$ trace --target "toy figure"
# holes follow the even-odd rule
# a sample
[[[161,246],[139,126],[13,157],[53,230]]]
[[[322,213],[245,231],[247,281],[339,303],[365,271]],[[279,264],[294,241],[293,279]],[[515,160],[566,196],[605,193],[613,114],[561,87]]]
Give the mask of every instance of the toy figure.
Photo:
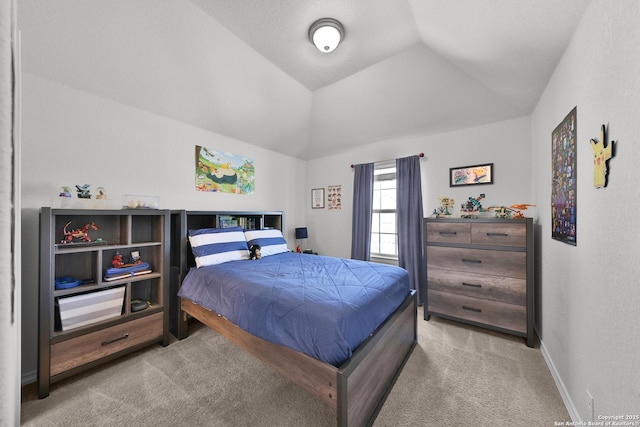
[[[100,228],[94,222],[88,223],[83,226],[83,227],[69,231],[68,232],[67,228],[72,222],[68,222],[63,229],[63,234],[64,238],[61,243],[72,243],[74,238],[78,239],[84,242],[91,242],[91,239],[89,235],[89,229],[97,230]]]
[[[508,207],[504,206],[492,206],[486,209],[490,211],[495,211],[495,218],[509,218],[513,216],[513,218],[524,218],[524,214],[520,211],[525,210],[529,207],[533,207],[537,205],[531,204],[515,204]]]
[[[613,155],[613,149],[614,141],[612,141],[604,148],[605,140],[605,125],[601,125],[600,140],[591,139],[590,142],[594,152],[594,187],[599,188],[606,187],[607,183],[607,162]]]
[[[484,193],[481,193],[478,198],[469,197],[467,202],[464,204],[462,204],[462,208],[461,210],[465,212],[483,212],[484,210],[479,201],[486,197]]]
[[[534,207],[537,205],[533,204],[515,204],[508,207],[514,212],[513,217],[516,218],[524,218],[524,216],[521,211],[525,210],[529,207]]]
[[[260,245],[256,244],[255,244],[250,247],[250,259],[253,260],[257,260],[261,259]]]
[[[454,204],[455,204],[455,200],[451,198],[443,196],[440,196],[439,199],[441,206],[436,210],[434,210],[434,215],[438,217],[442,217],[447,215],[451,215],[451,213],[449,209],[453,208]]]
[[[124,263],[122,260],[122,256],[120,253],[116,253],[113,258],[112,261],[112,266],[113,268],[117,268],[121,267]]]
[[[85,184],[81,186],[80,185],[76,185],[77,192],[78,194],[78,198],[86,199],[90,199],[91,198],[90,189],[90,184]]]
[[[142,261],[136,251],[136,256],[133,256],[134,253],[132,253],[132,256],[124,257],[118,252],[113,256],[112,263],[112,268],[122,268],[131,267],[138,264],[142,264]]]
[[[99,187],[98,186],[97,191],[96,199],[106,199],[107,197],[106,191],[103,187]]]
[[[59,193],[59,197],[71,198],[71,191],[70,187],[64,186],[62,187],[61,188],[61,192]]]
[[[505,206],[491,206],[486,209],[489,211],[495,211],[495,218],[507,218],[511,217],[512,210],[508,208]]]

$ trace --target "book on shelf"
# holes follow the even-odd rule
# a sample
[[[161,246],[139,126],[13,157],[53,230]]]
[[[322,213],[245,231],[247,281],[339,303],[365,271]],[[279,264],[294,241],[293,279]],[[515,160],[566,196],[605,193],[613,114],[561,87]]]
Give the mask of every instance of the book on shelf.
[[[231,216],[219,216],[218,219],[219,224],[219,228],[227,228],[234,227],[238,226],[238,221]]]
[[[145,270],[126,273],[124,273],[119,275],[105,276],[104,280],[108,282],[111,281],[122,279],[124,279],[136,276],[144,275],[148,274],[152,272],[152,270],[148,269],[150,270]]]

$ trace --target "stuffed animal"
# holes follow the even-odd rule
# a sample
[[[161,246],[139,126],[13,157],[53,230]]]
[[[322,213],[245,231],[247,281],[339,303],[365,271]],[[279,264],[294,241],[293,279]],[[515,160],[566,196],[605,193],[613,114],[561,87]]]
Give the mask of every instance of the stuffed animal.
[[[252,260],[256,260],[261,259],[260,245],[256,244],[250,246],[250,259]]]

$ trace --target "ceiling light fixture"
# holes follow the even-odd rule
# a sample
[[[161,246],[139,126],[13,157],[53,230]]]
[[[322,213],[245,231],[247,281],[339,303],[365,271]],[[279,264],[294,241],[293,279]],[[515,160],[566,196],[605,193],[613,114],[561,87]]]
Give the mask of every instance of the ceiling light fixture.
[[[341,41],[343,40],[345,34],[343,25],[337,20],[330,18],[323,18],[313,23],[309,30],[309,40],[315,45],[317,49],[324,53],[329,53],[336,49]]]

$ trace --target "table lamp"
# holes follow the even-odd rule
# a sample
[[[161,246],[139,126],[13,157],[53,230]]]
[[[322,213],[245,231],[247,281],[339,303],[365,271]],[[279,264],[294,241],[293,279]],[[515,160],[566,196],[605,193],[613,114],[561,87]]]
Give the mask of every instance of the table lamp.
[[[308,237],[308,232],[306,227],[301,227],[299,228],[295,228],[295,235],[296,241],[299,240],[307,239]],[[298,252],[302,252],[299,244],[297,247],[296,251]]]

